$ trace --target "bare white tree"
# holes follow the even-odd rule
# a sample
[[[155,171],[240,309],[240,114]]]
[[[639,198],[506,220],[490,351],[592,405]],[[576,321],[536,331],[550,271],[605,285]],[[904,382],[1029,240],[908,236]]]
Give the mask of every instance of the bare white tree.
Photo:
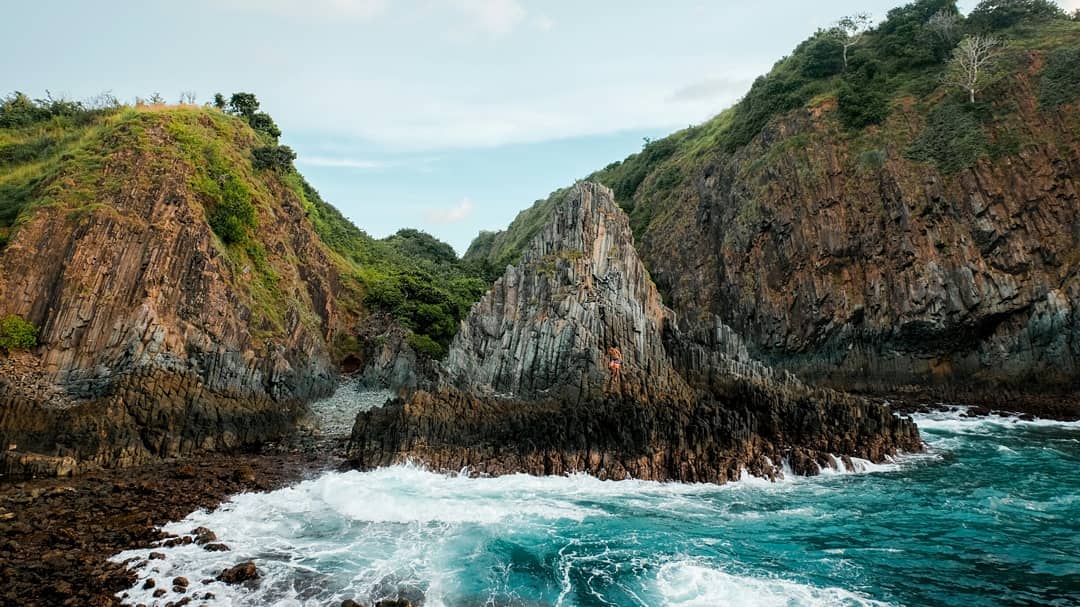
[[[960,18],[958,14],[942,9],[929,18],[927,24],[927,28],[932,32],[944,43],[951,46],[955,42],[960,22]]]
[[[195,104],[196,97],[196,93],[193,91],[184,91],[180,93],[179,103],[183,105],[184,104],[191,105]]]
[[[849,49],[859,43],[872,24],[872,16],[868,13],[858,13],[856,14],[844,17],[837,22],[835,26],[835,31],[839,33],[843,51],[843,57],[844,69],[846,70],[848,66],[848,55]]]
[[[970,102],[974,103],[976,94],[993,74],[994,63],[1003,46],[1002,40],[994,36],[975,35],[964,38],[954,50],[943,79],[946,84],[957,86],[968,92]]]

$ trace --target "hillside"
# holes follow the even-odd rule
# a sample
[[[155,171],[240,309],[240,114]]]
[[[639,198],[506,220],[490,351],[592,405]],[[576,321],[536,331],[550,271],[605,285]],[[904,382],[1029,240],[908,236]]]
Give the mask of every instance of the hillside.
[[[647,143],[642,151],[587,177],[610,186],[630,217],[640,254],[662,293],[686,326],[707,327],[718,319],[748,338],[754,354],[807,380],[839,388],[877,392],[931,391],[934,395],[1012,404],[1019,395],[1031,401],[1074,394],[1080,372],[1080,242],[1077,179],[1080,169],[1080,73],[1080,24],[1060,14],[1014,10],[1018,3],[984,3],[964,21],[950,1],[922,0],[894,10],[851,49],[846,70],[835,34],[819,31],[757,80],[742,101],[708,122]],[[1008,41],[997,58],[997,73],[969,104],[964,91],[941,82],[954,46],[967,34],[994,35]],[[522,212],[506,232],[480,235],[465,257],[499,263],[514,262],[564,190]],[[937,14],[952,15],[953,31],[944,37],[930,25]]]
[[[374,381],[408,383],[419,358],[441,355],[469,306],[487,285],[469,274],[446,244],[411,229],[378,241],[355,227],[315,192],[292,167],[292,151],[276,142],[280,132],[251,95],[239,94],[228,112],[210,107],[102,104],[92,109],[74,102],[30,99],[14,93],[0,105],[0,385],[0,437],[7,446],[3,473],[65,473],[86,465],[131,465],[156,457],[255,446],[292,431],[309,401],[333,390],[340,368],[366,374]]]

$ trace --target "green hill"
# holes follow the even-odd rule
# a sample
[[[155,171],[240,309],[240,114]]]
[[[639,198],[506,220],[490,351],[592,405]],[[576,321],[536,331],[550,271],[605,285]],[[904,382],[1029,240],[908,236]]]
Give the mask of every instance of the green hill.
[[[249,268],[256,278],[234,285],[246,294],[258,317],[255,324],[268,334],[286,332],[286,311],[310,307],[294,299],[304,289],[290,281],[280,267],[295,262],[268,250],[262,232],[273,224],[280,197],[298,198],[310,225],[331,253],[345,280],[340,294],[357,318],[378,310],[391,314],[412,333],[411,343],[434,357],[440,357],[472,302],[479,298],[487,284],[472,264],[462,264],[449,246],[420,231],[406,230],[382,240],[370,237],[326,203],[292,166],[293,151],[276,143],[280,132],[269,115],[260,112],[253,94],[233,96],[240,106],[228,108],[153,105],[123,106],[109,98],[92,105],[60,100],[34,100],[15,92],[0,103],[0,251],[41,208],[58,207],[73,215],[92,213],[137,184],[129,183],[130,171],[119,170],[125,159],[138,155],[152,162],[156,170],[181,174],[202,202],[206,220],[218,237],[217,246],[235,269]],[[305,322],[316,323],[315,315],[306,315]]]
[[[637,249],[665,299],[684,323],[708,332],[720,320],[744,336],[754,354],[807,380],[843,389],[888,393],[919,391],[941,397],[1020,405],[1019,394],[1056,403],[1074,402],[1080,378],[1080,146],[1080,23],[1044,0],[987,0],[964,19],[951,0],[920,0],[895,9],[848,49],[848,65],[843,62],[843,44],[855,39],[834,29],[818,31],[758,79],[738,103],[704,123],[646,143],[641,151],[585,177],[613,188],[618,204],[630,215]],[[506,231],[480,234],[464,258],[499,265],[516,261],[564,190],[522,211]],[[960,48],[977,37],[991,39],[992,61],[982,69],[973,104],[970,91],[947,82]]]

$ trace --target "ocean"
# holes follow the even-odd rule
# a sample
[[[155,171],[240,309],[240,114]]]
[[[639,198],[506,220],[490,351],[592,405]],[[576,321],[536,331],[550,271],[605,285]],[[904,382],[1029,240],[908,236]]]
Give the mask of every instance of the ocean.
[[[337,606],[347,597],[369,605],[381,598],[405,597],[429,607],[756,606],[1080,606],[1080,423],[965,416],[962,407],[948,411],[914,416],[929,450],[880,465],[856,460],[854,470],[772,482],[750,477],[723,486],[635,481],[601,481],[588,476],[475,478],[432,473],[419,466],[402,465],[368,472],[332,472],[274,492],[240,494],[214,511],[199,511],[164,528],[183,535],[200,526],[209,527],[232,551],[211,553],[195,545],[153,549],[166,557],[144,563],[124,603],[161,604],[194,595],[193,605]],[[223,569],[251,558],[263,575],[257,586],[228,586],[211,580]],[[186,596],[168,590],[175,575],[192,580]],[[116,561],[149,555],[145,548],[114,555]],[[158,580],[155,589],[142,589],[146,576]],[[165,587],[165,597],[152,597],[153,590]]]

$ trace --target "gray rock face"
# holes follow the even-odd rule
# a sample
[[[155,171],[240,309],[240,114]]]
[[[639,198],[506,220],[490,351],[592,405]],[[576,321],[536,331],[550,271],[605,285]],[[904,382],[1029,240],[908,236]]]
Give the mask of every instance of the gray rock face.
[[[547,396],[580,399],[601,398],[607,388],[645,400],[660,398],[689,400],[690,389],[673,367],[663,345],[663,329],[674,320],[674,314],[665,306],[636,254],[626,215],[614,204],[609,190],[597,184],[583,183],[549,221],[517,267],[510,265],[491,291],[475,306],[452,344],[445,367],[456,387],[482,394],[498,394],[530,399]],[[607,350],[614,345],[623,354],[621,379],[615,386],[610,385]]]
[[[510,473],[555,474],[583,471],[602,477],[721,482],[737,478],[744,471],[774,477],[786,459],[798,473],[810,474],[833,463],[832,454],[880,460],[899,449],[920,449],[916,427],[884,408],[837,393],[809,389],[787,374],[778,374],[750,357],[742,340],[719,321],[712,330],[683,335],[637,256],[627,219],[606,187],[584,182],[576,186],[533,242],[519,265],[512,266],[473,309],[451,347],[441,384],[358,416],[349,450],[352,462],[361,469],[416,459],[438,469],[496,474]],[[622,375],[616,379],[608,371],[607,347],[622,350]]]

